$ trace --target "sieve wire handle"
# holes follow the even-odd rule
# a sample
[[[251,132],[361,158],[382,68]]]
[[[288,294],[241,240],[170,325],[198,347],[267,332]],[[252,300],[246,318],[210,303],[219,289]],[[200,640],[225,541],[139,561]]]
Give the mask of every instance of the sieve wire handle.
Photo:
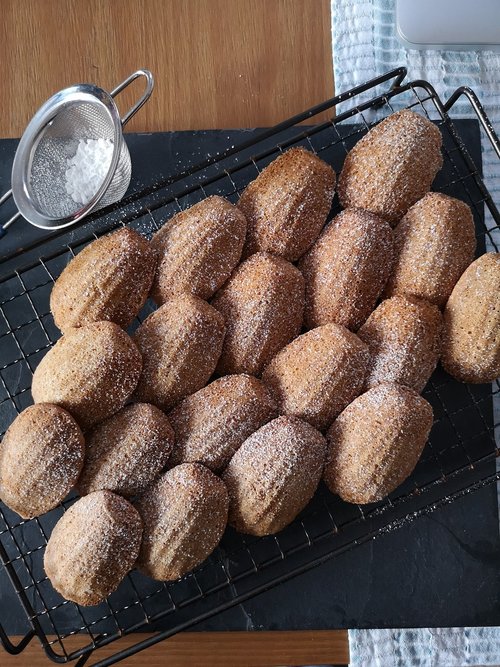
[[[133,81],[142,76],[146,79],[146,87],[144,93],[139,99],[121,119],[122,126],[125,126],[128,122],[146,102],[151,95],[154,85],[154,79],[152,74],[149,70],[141,69],[132,74],[125,80],[110,92],[111,97],[115,97],[131,84]]]
[[[6,234],[7,230],[21,215],[19,211],[4,223],[0,225],[0,239]],[[4,194],[0,199],[0,206],[12,196],[12,189]]]

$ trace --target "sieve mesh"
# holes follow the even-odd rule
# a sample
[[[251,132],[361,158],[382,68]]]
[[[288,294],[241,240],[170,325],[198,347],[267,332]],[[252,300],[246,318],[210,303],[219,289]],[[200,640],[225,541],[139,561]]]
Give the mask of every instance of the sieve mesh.
[[[68,162],[76,153],[80,140],[103,139],[114,141],[115,131],[113,120],[105,106],[97,99],[93,102],[72,102],[62,107],[55,116],[44,128],[32,151],[29,185],[30,194],[39,212],[43,215],[53,218],[62,218],[74,215],[81,207],[66,191],[66,173]],[[131,162],[127,146],[121,136],[120,154],[118,164],[110,184],[100,201],[97,208],[101,208],[117,201],[124,195],[129,185],[131,174]]]

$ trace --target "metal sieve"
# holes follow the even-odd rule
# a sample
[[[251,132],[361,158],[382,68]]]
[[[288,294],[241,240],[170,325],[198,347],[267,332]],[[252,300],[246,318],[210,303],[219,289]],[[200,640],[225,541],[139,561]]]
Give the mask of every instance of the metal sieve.
[[[11,180],[11,190],[0,199],[1,205],[11,194],[19,211],[3,225],[3,231],[21,215],[34,226],[46,229],[56,229],[70,226],[91,212],[113,203],[122,198],[129,186],[131,175],[131,161],[129,152],[123,137],[123,128],[126,124],[150,97],[154,83],[152,74],[147,70],[138,70],[110,92],[89,84],[78,84],[60,91],[46,101],[33,117],[22,136],[14,158]],[[76,155],[80,141],[104,139],[112,143],[111,159],[102,181],[89,201],[82,203],[75,202],[66,189],[66,171],[70,160]],[[114,98],[138,77],[146,78],[146,88],[141,97],[121,119]]]

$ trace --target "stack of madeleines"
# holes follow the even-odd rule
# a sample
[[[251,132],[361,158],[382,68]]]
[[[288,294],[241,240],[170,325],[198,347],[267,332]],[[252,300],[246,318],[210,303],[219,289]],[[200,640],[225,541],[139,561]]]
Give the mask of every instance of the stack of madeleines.
[[[448,372],[460,381],[486,383],[500,376],[500,256],[488,253],[476,260],[473,215],[465,203],[429,190],[442,163],[440,130],[418,114],[402,110],[377,125],[347,155],[337,187],[342,211],[325,226],[334,195],[336,175],[330,166],[307,150],[297,147],[283,153],[248,185],[236,206],[215,195],[170,218],[150,241],[126,228],[92,242],[71,261],[55,283],[51,296],[51,313],[63,334],[34,371],[32,393],[35,404],[19,415],[5,435],[0,452],[0,496],[7,505],[26,518],[52,510],[74,486],[81,497],[63,515],[52,532],[45,553],[45,571],[62,596],[83,605],[97,604],[113,591],[132,566],[156,580],[175,580],[200,564],[216,547],[228,523],[243,534],[268,535],[284,529],[310,501],[321,479],[347,503],[375,503],[394,490],[414,470],[434,420],[431,405],[419,395],[440,359]],[[130,336],[126,331],[150,296],[159,307]]]

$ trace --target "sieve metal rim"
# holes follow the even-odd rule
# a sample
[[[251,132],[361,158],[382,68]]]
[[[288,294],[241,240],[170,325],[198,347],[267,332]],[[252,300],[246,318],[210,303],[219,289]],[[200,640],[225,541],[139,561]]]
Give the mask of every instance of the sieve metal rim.
[[[36,227],[47,229],[63,228],[71,225],[90,213],[96,207],[110,185],[118,164],[123,139],[122,130],[122,121],[112,95],[103,89],[91,84],[78,84],[59,91],[43,104],[31,120],[21,138],[14,159],[11,178],[12,195],[19,211],[23,217]],[[89,202],[70,215],[62,218],[41,213],[38,209],[30,193],[29,182],[33,154],[45,130],[55,116],[69,106],[81,102],[88,103],[105,108],[112,122],[114,131],[112,159],[107,174],[98,190]]]

